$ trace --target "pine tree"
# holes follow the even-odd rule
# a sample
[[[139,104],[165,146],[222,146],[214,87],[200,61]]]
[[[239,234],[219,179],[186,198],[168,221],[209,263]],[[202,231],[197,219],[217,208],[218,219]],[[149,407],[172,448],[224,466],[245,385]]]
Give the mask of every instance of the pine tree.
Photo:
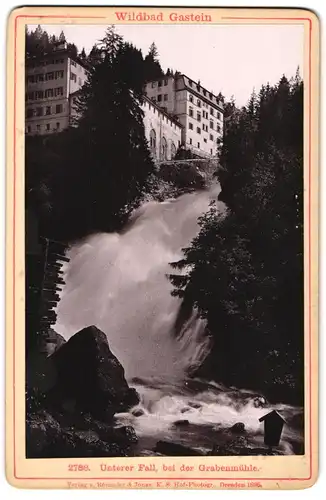
[[[64,43],[66,42],[66,38],[64,33],[63,30],[62,30],[59,36],[59,40],[58,38],[59,43]]]
[[[66,170],[65,181],[61,187],[60,197],[64,197],[65,209],[60,211],[66,215],[58,227],[61,239],[80,237],[94,231],[113,231],[121,228],[134,208],[139,205],[145,192],[149,189],[149,177],[153,171],[153,165],[144,132],[143,115],[141,107],[144,83],[137,68],[142,68],[143,60],[140,51],[122,41],[121,37],[116,37],[114,32],[110,28],[97,49],[101,51],[101,58],[90,72],[89,78],[81,90],[76,104],[79,115],[77,126],[68,131],[62,139],[61,147],[65,152],[62,170]]]
[[[156,46],[154,42],[150,45],[149,51],[144,60],[144,72],[146,81],[155,80],[164,76],[164,73],[159,62],[158,57],[158,51]]]

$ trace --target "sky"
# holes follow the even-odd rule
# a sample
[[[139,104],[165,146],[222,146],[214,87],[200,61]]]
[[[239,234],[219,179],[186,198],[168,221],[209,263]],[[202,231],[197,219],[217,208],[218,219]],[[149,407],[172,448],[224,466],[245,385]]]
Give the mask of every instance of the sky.
[[[199,80],[204,87],[215,94],[221,92],[228,99],[233,95],[238,106],[245,105],[254,89],[258,92],[262,84],[275,84],[284,73],[288,78],[295,75],[298,65],[302,76],[303,68],[304,29],[301,25],[173,25],[116,25],[116,30],[123,36],[125,40],[131,42],[146,55],[153,40],[158,49],[160,63],[164,71],[169,67],[184,73],[195,81]],[[106,25],[41,25],[48,33],[58,35],[63,30],[68,42],[76,44],[80,51],[83,47],[88,53],[96,41],[103,37]],[[30,26],[32,30],[36,26]]]

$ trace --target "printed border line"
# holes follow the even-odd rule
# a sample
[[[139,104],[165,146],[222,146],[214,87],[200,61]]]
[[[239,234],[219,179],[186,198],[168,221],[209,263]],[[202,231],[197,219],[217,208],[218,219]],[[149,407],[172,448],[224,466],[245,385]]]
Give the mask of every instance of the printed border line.
[[[308,293],[309,297],[308,302],[308,318],[309,330],[308,334],[309,354],[309,403],[310,413],[309,417],[310,461],[310,475],[306,478],[259,478],[252,477],[248,478],[244,477],[237,478],[233,477],[204,478],[182,477],[166,477],[162,478],[154,477],[147,478],[143,477],[130,478],[126,477],[103,477],[98,478],[62,477],[39,477],[27,477],[17,476],[16,471],[16,419],[15,384],[16,378],[15,373],[16,331],[15,314],[16,310],[15,301],[16,291],[15,282],[16,254],[15,250],[16,246],[16,169],[17,165],[16,150],[16,127],[17,95],[17,22],[19,18],[55,18],[59,19],[66,18],[78,18],[105,19],[106,16],[37,15],[24,15],[19,15],[15,17],[14,40],[14,124],[13,136],[14,135],[13,145],[14,149],[13,156],[14,169],[13,190],[13,305],[13,425],[13,443],[14,476],[16,479],[35,480],[105,480],[173,480],[181,480],[185,481],[198,480],[214,481],[223,480],[248,480],[271,481],[281,480],[284,481],[309,481],[312,477],[312,424],[311,420],[312,402],[312,395],[311,391],[312,385],[312,351],[311,346],[312,338],[311,315],[311,178],[312,156],[311,140],[312,136],[311,109],[311,82],[312,62],[311,58],[312,46],[312,20],[309,18],[292,18],[240,17],[225,16],[220,19],[237,20],[264,20],[268,21],[279,20],[288,20],[309,21],[309,46],[308,99],[308,106],[309,128],[308,132],[309,154],[308,181],[309,185],[308,194],[308,267]]]

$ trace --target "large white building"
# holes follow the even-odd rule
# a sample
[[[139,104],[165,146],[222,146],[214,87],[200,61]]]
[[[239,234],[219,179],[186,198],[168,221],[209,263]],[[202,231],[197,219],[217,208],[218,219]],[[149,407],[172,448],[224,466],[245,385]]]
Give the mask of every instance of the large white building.
[[[146,96],[153,101],[168,113],[176,118],[183,127],[182,139],[182,143],[186,148],[192,150],[196,155],[207,157],[216,155],[217,151],[217,147],[222,138],[223,132],[223,106],[216,95],[210,92],[201,85],[183,74],[176,74],[176,75],[162,78],[158,80],[150,82],[146,85]]]
[[[65,43],[58,46],[54,52],[45,55],[41,58],[27,59],[26,64],[26,133],[31,135],[40,134],[48,134],[54,132],[60,131],[68,127],[70,122],[70,109],[69,98],[71,94],[75,92],[83,86],[87,78],[88,72],[87,68],[81,61],[72,58],[66,48]]]

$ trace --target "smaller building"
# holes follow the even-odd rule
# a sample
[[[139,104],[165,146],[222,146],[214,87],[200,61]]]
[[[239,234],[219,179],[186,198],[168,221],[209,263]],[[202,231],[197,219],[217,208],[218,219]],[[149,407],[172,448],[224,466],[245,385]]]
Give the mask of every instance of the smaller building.
[[[142,107],[144,114],[144,122],[145,134],[154,161],[172,160],[181,144],[182,136],[182,125],[175,119],[169,115],[161,108],[148,98],[145,95]]]
[[[54,51],[37,58],[26,59],[26,134],[31,135],[39,134],[42,135],[60,131],[68,127],[70,120],[70,112],[69,97],[84,85],[88,75],[88,69],[84,63],[78,59],[74,59],[66,48],[66,44],[62,44],[57,46]]]

